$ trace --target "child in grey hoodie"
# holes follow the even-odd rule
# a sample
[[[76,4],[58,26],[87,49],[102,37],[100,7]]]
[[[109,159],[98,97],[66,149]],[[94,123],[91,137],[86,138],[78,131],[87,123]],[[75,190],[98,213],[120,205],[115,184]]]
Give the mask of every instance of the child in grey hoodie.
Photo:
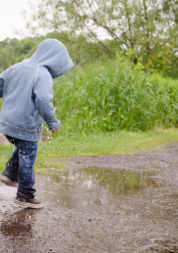
[[[17,147],[13,152],[2,173],[0,180],[6,184],[13,186],[18,186],[17,196],[14,202],[24,207],[37,208],[42,208],[44,205],[34,198],[35,189],[34,187],[35,181],[34,168],[34,164],[36,157],[38,144],[43,126],[43,119],[46,122],[50,130],[54,133],[59,131],[61,123],[55,116],[55,111],[53,107],[53,78],[59,77],[67,72],[74,66],[66,48],[62,43],[55,39],[46,39],[40,43],[36,51],[31,58],[25,60],[12,66],[0,74],[0,96],[3,97],[3,102],[0,114],[0,131],[5,134],[9,141]]]

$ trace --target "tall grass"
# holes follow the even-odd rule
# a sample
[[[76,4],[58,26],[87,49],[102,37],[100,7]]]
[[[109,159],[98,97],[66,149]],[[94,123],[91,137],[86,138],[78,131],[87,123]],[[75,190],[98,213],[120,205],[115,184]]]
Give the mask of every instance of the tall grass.
[[[62,131],[67,133],[71,132],[99,130],[110,131],[118,129],[137,130],[149,130],[158,127],[177,127],[178,123],[178,82],[169,78],[164,78],[158,75],[150,75],[134,70],[133,66],[126,62],[121,62],[117,61],[109,61],[92,64],[87,67],[83,68],[79,66],[67,74],[55,80],[54,89],[54,104],[56,108],[56,113],[63,124]]]

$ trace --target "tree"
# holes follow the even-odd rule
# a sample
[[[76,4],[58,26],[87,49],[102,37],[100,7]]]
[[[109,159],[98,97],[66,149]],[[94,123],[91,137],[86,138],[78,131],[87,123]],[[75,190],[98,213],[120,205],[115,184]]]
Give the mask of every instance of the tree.
[[[91,42],[97,42],[97,49],[104,51],[111,55],[115,52],[116,46],[119,51],[120,47],[125,50],[131,49],[137,53],[142,54],[142,56],[148,58],[150,53],[154,50],[161,41],[163,37],[163,32],[164,20],[162,14],[162,5],[159,0],[151,1],[153,0],[42,0],[39,5],[37,12],[33,16],[33,21],[37,24],[36,29],[46,28],[46,32],[53,31],[66,31],[72,34],[81,34],[88,40],[80,44],[85,46]],[[116,45],[113,51],[113,42],[110,47],[107,39],[112,40]],[[30,20],[28,27],[34,28],[34,24]],[[105,36],[105,42],[101,36],[101,32],[103,32]],[[135,58],[133,63],[137,63],[137,58]]]

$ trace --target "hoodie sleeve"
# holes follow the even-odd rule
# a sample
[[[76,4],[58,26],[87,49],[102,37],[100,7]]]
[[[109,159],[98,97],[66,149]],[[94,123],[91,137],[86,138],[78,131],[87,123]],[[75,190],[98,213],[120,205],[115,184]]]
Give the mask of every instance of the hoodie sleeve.
[[[5,78],[7,73],[7,70],[5,71],[4,72],[0,74],[0,97],[3,97],[3,93],[4,81]]]
[[[39,68],[39,72],[36,82],[35,80],[34,91],[36,107],[39,113],[44,120],[47,124],[49,128],[49,130],[54,130],[58,128],[61,124],[61,122],[56,118],[55,114],[55,110],[53,106],[53,89],[52,91],[53,85],[53,81],[51,75],[45,71],[45,74],[42,70],[43,73],[39,73],[41,72]]]
[[[0,97],[3,97],[3,91],[4,85],[4,81],[7,79],[9,71],[10,70],[12,66],[11,67],[5,70],[4,72],[0,73]]]
[[[3,97],[3,91],[4,81],[1,77],[0,75],[0,97]]]

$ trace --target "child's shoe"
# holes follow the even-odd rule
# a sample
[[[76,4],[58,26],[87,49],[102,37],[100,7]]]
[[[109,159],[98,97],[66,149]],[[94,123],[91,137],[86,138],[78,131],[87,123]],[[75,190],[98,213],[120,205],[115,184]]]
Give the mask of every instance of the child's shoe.
[[[7,185],[15,187],[18,187],[18,182],[14,181],[9,177],[5,175],[1,174],[0,179],[0,181]]]
[[[39,201],[35,199],[28,198],[27,196],[24,196],[17,194],[17,197],[15,199],[15,203],[23,207],[28,208],[36,209],[43,208],[44,206],[44,204]]]

